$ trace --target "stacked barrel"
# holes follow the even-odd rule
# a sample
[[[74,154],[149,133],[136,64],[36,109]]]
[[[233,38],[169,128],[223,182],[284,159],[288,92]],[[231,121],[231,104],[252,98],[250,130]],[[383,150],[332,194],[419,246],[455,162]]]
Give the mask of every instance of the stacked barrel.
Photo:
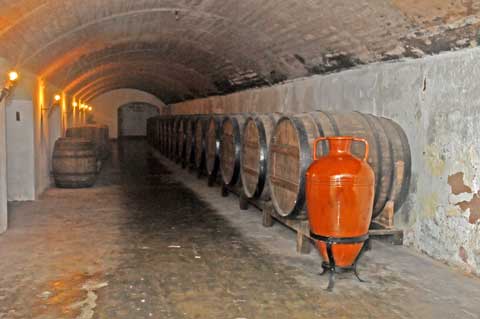
[[[110,153],[109,134],[109,127],[105,125],[86,125],[84,126],[74,127],[66,129],[66,137],[84,138],[90,140],[94,144],[97,156],[100,160],[104,160],[108,157]]]
[[[305,219],[305,173],[312,161],[313,141],[319,136],[352,136],[365,138],[371,147],[368,162],[375,172],[375,195],[373,217],[378,216],[382,212],[388,201],[392,201],[397,211],[407,198],[411,175],[411,157],[409,144],[403,129],[395,122],[386,118],[358,112],[341,113],[317,111],[308,113],[292,114],[273,113],[267,114],[224,114],[159,116],[148,120],[148,139],[151,145],[167,157],[208,177],[209,186],[213,186],[216,182],[226,187],[239,189],[243,198],[252,201],[271,202],[277,214],[286,218]],[[353,154],[359,157],[363,155],[364,147],[361,143],[352,147]],[[324,156],[328,151],[326,145],[320,145],[317,156]]]

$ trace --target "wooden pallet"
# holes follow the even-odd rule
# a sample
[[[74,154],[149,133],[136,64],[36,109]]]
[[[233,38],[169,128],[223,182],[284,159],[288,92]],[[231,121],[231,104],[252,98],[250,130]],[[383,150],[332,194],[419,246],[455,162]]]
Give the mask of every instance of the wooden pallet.
[[[296,251],[301,254],[309,254],[311,250],[311,242],[313,239],[310,235],[310,226],[308,220],[290,219],[281,216],[276,213],[271,202],[267,202],[262,212],[263,216],[262,221],[262,225],[265,227],[272,227],[276,220],[279,222],[295,231],[297,233],[296,240]]]
[[[293,230],[297,233],[296,240],[296,252],[303,254],[307,254],[310,252],[311,248],[310,242],[315,242],[315,239],[312,238],[310,234],[310,226],[308,220],[303,220],[286,218],[279,215],[274,210],[273,206],[270,202],[264,204],[262,212],[263,216],[262,224],[266,227],[270,227],[277,221]],[[393,226],[393,202],[388,202],[385,209],[371,224],[369,232],[370,238],[387,242],[396,245],[403,245],[403,230],[397,229]]]
[[[244,193],[243,188],[241,185],[237,185],[233,187],[231,186],[226,185],[223,183],[221,183],[221,195],[224,197],[228,196],[229,193],[232,193],[239,197],[239,206],[241,210],[246,210],[250,207],[248,206],[253,206],[257,208],[258,210],[263,211],[268,202],[261,200],[248,198]]]
[[[372,221],[369,232],[370,238],[377,239],[388,242],[395,245],[403,245],[403,230],[398,229],[394,227],[394,201],[388,201],[384,209],[381,214]]]

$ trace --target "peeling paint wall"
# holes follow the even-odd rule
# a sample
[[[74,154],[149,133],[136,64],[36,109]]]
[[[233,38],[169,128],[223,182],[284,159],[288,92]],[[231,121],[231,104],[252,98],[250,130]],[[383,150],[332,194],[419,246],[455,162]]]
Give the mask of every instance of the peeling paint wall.
[[[413,174],[410,197],[395,217],[396,224],[406,230],[406,243],[435,258],[480,275],[480,106],[480,48],[474,48],[425,58],[394,63],[378,63],[334,74],[306,78],[271,87],[246,91],[230,95],[200,99],[172,105],[172,113],[270,112],[274,111],[297,112],[316,110],[349,111],[355,110],[377,114],[391,118],[399,123],[407,133],[412,148]]]

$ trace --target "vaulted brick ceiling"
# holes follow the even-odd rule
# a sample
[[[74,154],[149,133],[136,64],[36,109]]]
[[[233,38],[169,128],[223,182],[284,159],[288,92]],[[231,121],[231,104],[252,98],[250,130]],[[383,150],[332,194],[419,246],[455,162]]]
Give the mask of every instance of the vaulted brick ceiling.
[[[230,0],[0,0],[0,54],[18,66],[26,67],[77,96],[89,99],[112,89],[126,87],[136,88],[150,92],[167,102],[235,91],[254,86],[268,85],[297,77],[333,71],[375,61],[420,56],[441,51],[476,45],[480,0]]]

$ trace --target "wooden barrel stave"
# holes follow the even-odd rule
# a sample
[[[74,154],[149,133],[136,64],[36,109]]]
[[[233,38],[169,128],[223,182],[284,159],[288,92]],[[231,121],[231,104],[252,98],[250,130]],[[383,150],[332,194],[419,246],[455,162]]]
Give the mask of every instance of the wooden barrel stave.
[[[389,119],[381,117],[380,122],[389,140],[392,154],[392,164],[394,168],[392,175],[392,186],[388,198],[393,200],[395,203],[395,211],[398,211],[407,198],[410,185],[412,163],[411,162],[411,152],[407,136],[402,128],[395,122]]]
[[[194,164],[195,168],[199,170],[203,170],[205,166],[206,161],[205,156],[205,136],[207,128],[208,122],[208,117],[204,116],[198,116],[195,123],[194,146],[195,150],[194,155]]]
[[[173,116],[169,116],[167,120],[167,157],[171,159],[174,159],[173,147],[174,135],[174,121],[175,117]]]
[[[189,166],[193,164],[195,151],[194,148],[194,140],[195,124],[196,118],[197,117],[193,116],[188,119],[186,123],[185,140],[185,150],[184,165]]]
[[[229,115],[224,118],[222,124],[220,150],[220,170],[222,177],[224,183],[229,186],[235,186],[240,179],[240,158],[242,138],[242,129],[246,119],[246,115],[241,114],[237,115]]]
[[[183,163],[185,160],[185,143],[186,139],[185,134],[185,127],[188,120],[188,118],[184,116],[180,120],[178,126],[177,141],[177,145],[176,158],[177,162]]]
[[[179,124],[182,118],[181,116],[175,116],[173,119],[172,131],[171,148],[171,159],[175,161],[177,161],[178,136],[178,134]]]
[[[271,191],[272,203],[278,214],[282,216],[304,218],[306,217],[304,209],[305,203],[305,196],[304,192],[306,171],[311,162],[311,146],[313,142],[318,136],[318,129],[316,124],[309,114],[300,114],[297,116],[284,116],[278,121],[272,136],[269,151],[269,163],[268,168],[269,172],[268,183]]]
[[[276,123],[279,118],[278,114],[273,113],[271,114],[262,114],[251,116],[247,118],[243,129],[243,139],[241,155],[241,179],[244,193],[247,198],[254,199],[258,199],[266,201],[270,199],[270,189],[267,181],[268,169],[268,149],[270,144],[270,140]]]
[[[206,131],[205,136],[206,169],[208,176],[212,177],[216,177],[219,170],[220,152],[221,127],[223,120],[223,116],[214,115],[209,117]]]

